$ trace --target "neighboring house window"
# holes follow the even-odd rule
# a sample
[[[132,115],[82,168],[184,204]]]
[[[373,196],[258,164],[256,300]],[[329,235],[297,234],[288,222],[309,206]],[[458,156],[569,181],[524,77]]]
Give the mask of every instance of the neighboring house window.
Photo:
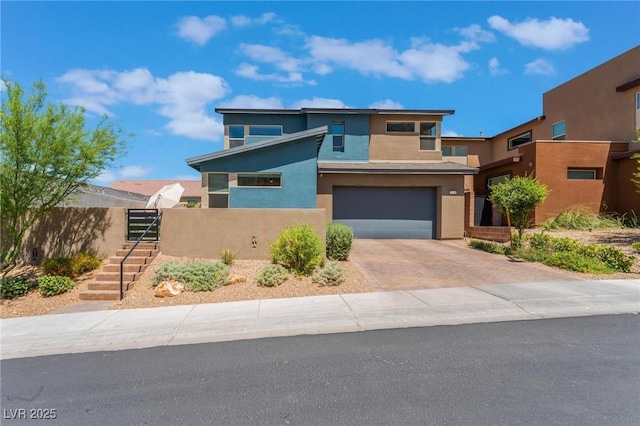
[[[444,146],[440,149],[442,150],[442,154],[443,156],[447,156],[466,157],[467,155],[467,147],[465,146]]]
[[[209,173],[207,177],[208,179],[208,188],[209,208],[228,208],[229,186],[229,175],[226,173]]]
[[[249,136],[282,136],[282,126],[249,126]]]
[[[229,125],[229,148],[233,148],[239,146],[243,146],[244,144],[245,131],[244,126],[238,125]]]
[[[331,125],[331,130],[333,141],[332,140],[333,146],[333,151],[338,151],[343,152],[344,150],[345,126],[344,123],[336,122]]]
[[[420,122],[420,150],[436,150],[436,136],[437,124],[434,122]]]
[[[565,121],[563,120],[552,125],[552,139],[555,140],[565,140],[566,133],[565,132]]]
[[[238,173],[237,178],[237,187],[281,187],[281,173]]]
[[[526,132],[521,134],[514,137],[508,139],[508,145],[509,149],[512,149],[518,146],[528,143],[532,141],[532,131],[528,131]]]
[[[487,179],[487,187],[489,188],[494,185],[505,182],[507,180],[511,178],[511,174],[502,174],[504,175],[500,175],[493,177]]]
[[[392,133],[415,133],[415,122],[387,122],[387,132]]]
[[[636,93],[636,109],[639,110],[640,110],[640,92]]]
[[[567,171],[567,179],[574,180],[593,180],[597,179],[598,174],[596,169],[582,169],[572,168],[574,169],[569,168]]]

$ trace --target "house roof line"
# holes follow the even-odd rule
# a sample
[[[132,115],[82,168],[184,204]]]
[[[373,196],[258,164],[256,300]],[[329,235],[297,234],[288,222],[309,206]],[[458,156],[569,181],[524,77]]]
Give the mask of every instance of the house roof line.
[[[640,86],[640,77],[637,78],[628,82],[617,87],[616,88],[616,92],[624,92],[635,87]]]
[[[314,114],[360,114],[383,115],[453,115],[456,110],[448,109],[400,109],[352,108],[311,108],[289,109],[254,109],[232,108],[215,108],[215,112],[222,114],[287,114],[291,115]]]
[[[495,135],[489,139],[493,139],[502,136],[515,130],[521,127],[525,127],[541,121],[545,120],[546,116],[544,115],[540,115],[526,122],[522,123],[502,132]]]
[[[185,159],[187,164],[198,171],[201,163],[220,158],[236,155],[242,153],[260,149],[293,141],[315,136],[319,139],[318,143],[322,142],[322,138],[328,131],[328,125],[306,130],[277,137],[270,138],[263,141],[206,154]]]

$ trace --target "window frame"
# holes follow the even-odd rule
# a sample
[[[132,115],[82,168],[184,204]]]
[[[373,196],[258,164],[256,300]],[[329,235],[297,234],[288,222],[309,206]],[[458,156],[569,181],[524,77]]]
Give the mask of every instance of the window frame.
[[[337,122],[332,122],[331,126],[332,144],[332,150],[335,152],[344,152],[345,146],[345,122],[339,122],[335,121]],[[334,126],[342,126],[342,133],[338,135],[334,133]],[[340,141],[340,145],[336,145],[336,141]]]
[[[466,146],[452,145],[444,145],[446,146],[441,146],[441,150],[443,158],[444,157],[467,157],[468,155],[468,147]],[[461,155],[457,153],[457,152],[459,148],[465,149],[464,150],[464,155]],[[445,156],[444,149],[447,148],[450,150],[451,154]]]
[[[551,128],[551,132],[552,140],[566,140],[566,120],[562,120],[552,124]],[[562,124],[563,126],[563,132],[561,133],[556,134],[555,131],[556,126]]]
[[[416,134],[416,125],[415,127],[416,122],[414,121],[387,121],[386,124],[386,133],[389,134]],[[391,130],[390,131],[389,126],[395,124],[411,124],[412,126],[412,130]]]
[[[238,172],[236,178],[236,187],[241,188],[282,188],[282,172]],[[241,179],[245,178],[256,177],[260,177],[261,175],[266,177],[267,176],[276,177],[279,181],[278,185],[245,185],[241,184]]]
[[[283,135],[283,126],[281,125],[248,125],[247,134],[249,136],[261,136],[274,137],[278,137]],[[252,129],[268,129],[266,128],[274,129],[278,129],[280,133],[276,134],[273,134],[255,133],[252,132]]]
[[[508,141],[508,149],[511,150],[527,144],[533,142],[533,135],[532,128],[528,130],[520,133],[515,136],[508,138],[507,143]],[[513,141],[526,135],[528,134],[529,136],[529,140],[525,142],[520,143],[516,145],[513,145]]]
[[[503,181],[507,179],[511,179],[513,175],[512,174],[511,172],[506,172],[508,173],[501,173],[501,174],[489,177],[486,180],[486,187],[489,191],[490,189],[490,183],[489,183],[492,179],[505,178],[507,178],[502,181],[497,183],[502,183]]]
[[[207,208],[229,208],[229,196],[230,178],[230,174],[225,172],[207,172]],[[227,179],[227,183],[226,190],[218,190],[210,191],[209,175],[226,175]],[[212,206],[212,199],[224,200],[224,206]]]
[[[438,121],[420,121],[419,124],[419,151],[438,151],[438,142],[437,144],[438,136]],[[432,124],[433,126],[429,127],[429,130],[433,129],[433,134],[429,134],[423,133],[423,124]],[[423,149],[423,142],[433,142],[433,148],[429,149]]]
[[[567,168],[567,180],[584,180],[589,181],[594,180],[598,180],[598,172],[597,168]],[[582,173],[588,172],[592,173],[592,177],[570,177],[571,172],[575,172]]]
[[[245,145],[246,130],[244,125],[228,125],[228,140],[229,148],[233,148]],[[232,128],[241,128],[243,136],[241,138],[239,137],[232,136]]]
[[[207,172],[207,193],[210,194],[228,194],[229,192],[229,181],[230,183],[229,176],[230,178],[229,173],[225,172]],[[226,190],[211,190],[210,180],[209,180],[211,175],[226,176],[227,178],[227,183]]]

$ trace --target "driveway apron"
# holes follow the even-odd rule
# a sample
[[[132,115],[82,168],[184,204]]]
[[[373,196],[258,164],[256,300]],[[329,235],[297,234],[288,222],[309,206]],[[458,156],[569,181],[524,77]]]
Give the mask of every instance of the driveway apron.
[[[514,283],[582,280],[577,276],[539,264],[521,261],[504,256],[492,254],[466,247],[461,241],[364,239],[355,241],[350,259],[375,288],[379,291],[457,287]]]

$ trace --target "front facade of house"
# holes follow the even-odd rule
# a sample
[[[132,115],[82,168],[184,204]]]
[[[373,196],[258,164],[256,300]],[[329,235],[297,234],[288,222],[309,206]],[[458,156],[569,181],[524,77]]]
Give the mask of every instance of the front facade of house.
[[[443,117],[454,112],[447,110],[398,110],[309,108],[297,110],[260,110],[216,109],[224,116],[225,150],[186,160],[189,165],[202,173],[203,208],[325,208],[327,221],[337,221],[353,227],[357,236],[363,238],[462,238],[464,231],[464,177],[476,173],[477,169],[442,156],[440,130]]]
[[[442,119],[454,112],[450,110],[402,110],[307,108],[293,110],[217,109],[224,121],[224,150],[188,159],[187,163],[202,174],[202,208],[268,208],[325,209],[327,221],[341,222],[353,227],[359,238],[461,238],[467,229],[484,225],[504,225],[502,215],[488,203],[489,186],[514,176],[534,176],[552,190],[547,200],[535,209],[533,219],[538,224],[570,207],[583,206],[595,212],[602,210],[640,214],[640,196],[631,180],[638,164],[632,157],[640,148],[636,142],[636,129],[640,128],[640,50],[639,46],[543,94],[543,115],[492,137],[441,137]]]

